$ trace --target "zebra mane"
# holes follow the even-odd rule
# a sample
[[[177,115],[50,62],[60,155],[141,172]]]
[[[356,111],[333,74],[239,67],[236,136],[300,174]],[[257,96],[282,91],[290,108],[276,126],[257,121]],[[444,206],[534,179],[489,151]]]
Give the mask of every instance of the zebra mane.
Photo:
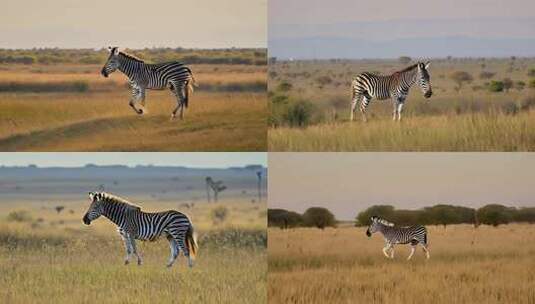
[[[98,192],[99,195],[100,193],[100,199],[108,203],[117,204],[122,204],[126,205],[130,208],[134,209],[141,210],[141,207],[134,204],[133,204],[127,200],[115,195],[105,192]]]
[[[418,66],[418,63],[416,63],[401,70],[394,73],[401,73],[413,70],[414,69]]]
[[[121,51],[120,50],[119,55],[121,55],[129,59],[142,63],[144,63],[144,60],[141,59],[133,55],[125,53]]]
[[[394,224],[384,219],[377,216],[372,216],[372,221],[382,224],[386,226],[393,227],[394,225]]]

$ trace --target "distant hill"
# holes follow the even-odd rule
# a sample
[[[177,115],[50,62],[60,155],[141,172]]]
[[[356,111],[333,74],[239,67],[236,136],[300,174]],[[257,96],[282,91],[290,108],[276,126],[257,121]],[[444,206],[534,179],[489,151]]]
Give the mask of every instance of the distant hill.
[[[437,58],[450,56],[457,57],[507,57],[511,56],[524,57],[535,57],[535,39],[505,38],[479,38],[457,37],[425,38],[412,38],[383,41],[374,41],[356,38],[340,38],[317,36],[316,37],[294,38],[285,38],[269,40],[269,56],[285,59],[327,59],[336,58],[353,59],[376,58],[397,58],[401,56],[409,56],[415,58]]]

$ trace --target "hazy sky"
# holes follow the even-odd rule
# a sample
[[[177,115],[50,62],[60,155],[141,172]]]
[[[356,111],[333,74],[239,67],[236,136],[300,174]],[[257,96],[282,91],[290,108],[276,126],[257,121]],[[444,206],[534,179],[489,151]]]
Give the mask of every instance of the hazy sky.
[[[271,56],[286,58],[396,58],[402,55],[414,56],[439,57],[448,55],[459,56],[475,56],[504,57],[513,55],[522,56],[534,56],[535,52],[531,50],[535,44],[535,0],[458,0],[436,1],[406,0],[389,1],[381,0],[374,1],[360,0],[270,0],[268,4],[268,44]],[[390,42],[381,44],[374,44],[374,42]]]
[[[477,207],[490,203],[498,203],[515,206],[535,206],[535,153],[524,153],[269,153],[269,208],[283,208],[302,212],[312,206],[323,206],[328,208],[340,219],[353,219],[357,213],[374,204],[390,204],[398,208],[413,209],[440,203],[447,203]]]
[[[14,153],[4,152],[0,152],[0,166],[26,166],[30,164],[34,164],[43,167],[61,166],[62,167],[75,167],[82,166],[89,163],[100,165],[126,165],[130,166],[141,165],[182,166],[201,168],[224,168],[234,166],[241,166],[253,164],[267,165],[267,153],[257,152],[232,153],[216,152],[201,152],[189,153],[185,152],[169,153],[165,152],[147,153],[142,152],[138,153],[108,153],[104,152],[100,153],[86,153],[82,152],[64,153],[38,153],[20,152]]]
[[[157,46],[206,48],[237,47],[266,47],[267,7],[266,0],[201,0],[187,1],[165,0],[146,1],[132,0],[128,1],[120,0],[53,0],[49,1],[35,0],[3,0],[0,14],[1,48],[63,47],[68,48],[97,48],[113,45],[131,48],[137,48]]]

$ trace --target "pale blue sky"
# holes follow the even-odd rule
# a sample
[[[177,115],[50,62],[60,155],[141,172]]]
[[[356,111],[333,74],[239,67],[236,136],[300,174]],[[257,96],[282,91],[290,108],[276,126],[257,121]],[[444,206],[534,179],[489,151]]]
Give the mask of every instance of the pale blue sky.
[[[155,152],[123,153],[119,152],[111,153],[102,152],[96,153],[72,152],[57,153],[3,152],[0,155],[0,166],[26,166],[30,164],[34,164],[40,167],[50,167],[54,166],[67,167],[75,167],[82,166],[89,163],[100,165],[126,165],[130,166],[143,165],[182,166],[200,168],[222,168],[255,164],[267,166],[267,153],[259,152],[196,152],[192,153],[182,152]]]

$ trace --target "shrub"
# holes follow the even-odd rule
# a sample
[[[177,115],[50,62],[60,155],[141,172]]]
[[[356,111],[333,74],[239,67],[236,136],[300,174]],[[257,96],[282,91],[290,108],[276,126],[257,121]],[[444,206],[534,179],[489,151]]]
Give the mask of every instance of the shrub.
[[[321,229],[328,227],[336,227],[336,220],[334,216],[328,209],[320,207],[313,207],[306,210],[302,217],[303,219],[303,224],[308,227],[315,227]]]
[[[504,89],[504,85],[502,81],[491,81],[488,86],[490,92],[502,92]]]
[[[513,82],[510,78],[506,78],[504,79],[503,80],[503,87],[506,93],[507,92],[513,87]]]
[[[282,92],[286,92],[291,90],[293,86],[292,84],[286,81],[282,81],[277,87],[277,91],[278,90]]]
[[[515,84],[515,88],[520,91],[521,90],[523,90],[525,88],[526,84],[524,81],[517,81]]]
[[[310,123],[312,115],[313,110],[313,106],[310,102],[304,101],[299,101],[294,103],[289,106],[285,115],[284,116],[285,121],[287,121],[290,126],[295,127],[305,127]]]
[[[8,221],[19,222],[28,222],[32,221],[32,218],[29,212],[25,210],[19,210],[17,211],[13,211],[8,214],[7,219]]]
[[[529,88],[535,88],[535,79],[531,79],[529,82]]]
[[[450,77],[457,85],[458,90],[460,90],[462,87],[463,83],[468,83],[472,82],[473,78],[468,72],[462,71],[456,71],[450,75]]]
[[[502,104],[501,107],[502,112],[507,115],[515,115],[518,113],[519,109],[518,105],[514,102],[510,101]]]
[[[533,68],[529,70],[527,74],[528,74],[529,77],[535,77],[535,68],[534,70]]]
[[[480,73],[479,78],[482,79],[490,79],[494,77],[495,75],[495,73],[491,72],[484,71]]]
[[[520,109],[525,111],[535,107],[535,97],[534,95],[530,95],[523,98],[520,105]]]
[[[214,224],[218,224],[222,223],[227,219],[229,212],[227,208],[223,206],[218,206],[211,211],[211,217]]]
[[[330,76],[324,75],[326,76],[321,76],[317,78],[316,77],[316,81],[320,86],[324,86],[332,83],[332,78]]]

